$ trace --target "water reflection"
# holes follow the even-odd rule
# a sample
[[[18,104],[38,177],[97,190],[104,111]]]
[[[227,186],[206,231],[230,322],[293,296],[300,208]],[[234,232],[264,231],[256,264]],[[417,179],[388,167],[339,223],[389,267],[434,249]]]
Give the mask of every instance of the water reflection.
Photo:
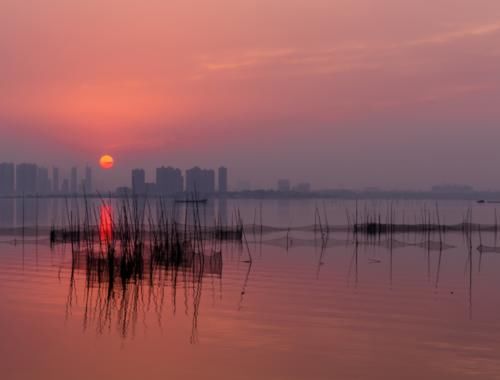
[[[16,200],[16,220],[18,226],[27,226],[31,227],[37,225],[38,218],[39,214],[39,204],[38,199],[34,198],[21,198]]]
[[[95,262],[89,262],[85,256],[81,256],[73,260],[71,271],[67,303],[67,318],[71,315],[77,301],[77,287],[84,287],[84,303],[83,326],[85,330],[94,327],[97,333],[101,334],[112,329],[115,323],[121,338],[127,338],[130,334],[134,335],[136,325],[140,317],[148,310],[154,310],[157,316],[157,320],[161,321],[166,305],[170,305],[172,314],[176,314],[179,305],[183,306],[185,315],[190,314],[192,319],[192,330],[190,339],[192,343],[196,343],[198,339],[198,325],[199,311],[202,294],[204,278],[222,279],[222,256],[215,254],[205,257],[202,261],[193,255],[189,260],[184,261],[179,265],[174,265],[164,262],[158,262],[150,257],[137,275],[128,280],[123,280],[118,269],[111,273],[103,263]],[[171,294],[170,298],[166,297],[167,292]],[[182,301],[177,301],[180,296]]]
[[[227,199],[223,197],[218,199],[218,224],[223,225],[228,225],[228,210]]]
[[[103,204],[100,208],[99,232],[100,237],[100,241],[108,243],[112,241],[112,208],[111,204]]]
[[[148,310],[154,309],[160,322],[164,311],[167,291],[171,293],[170,303],[173,315],[178,310],[178,296],[183,297],[184,312],[191,315],[192,323],[190,341],[195,344],[198,340],[198,319],[204,279],[208,278],[222,280],[222,250],[207,249],[199,231],[186,231],[181,235],[175,222],[168,224],[164,214],[159,215],[158,224],[150,225],[150,230],[145,233],[143,220],[134,205],[131,210],[124,206],[116,221],[112,218],[113,210],[110,204],[104,203],[100,206],[99,231],[100,243],[96,252],[93,242],[88,242],[84,245],[72,240],[72,264],[66,310],[69,318],[75,306],[78,282],[84,282],[84,303],[83,326],[86,331],[93,325],[99,334],[112,329],[114,323],[123,339],[133,334],[139,318]],[[195,215],[195,219],[201,216]]]
[[[175,378],[193,378],[195,369],[210,378],[233,376],[241,367],[260,378],[329,378],[336,372],[342,378],[382,378],[399,379],[409,372],[420,378],[494,378],[499,369],[495,354],[500,348],[500,337],[497,333],[500,310],[498,299],[500,256],[494,233],[478,229],[463,232],[389,233],[374,236],[326,228],[326,218],[320,206],[321,222],[301,223],[303,227],[262,225],[259,210],[251,209],[243,245],[231,242],[192,244],[188,254],[177,255],[170,249],[162,249],[173,234],[188,230],[189,237],[200,233],[200,229],[189,231],[183,223],[168,226],[169,235],[154,233],[143,240],[141,255],[135,258],[135,228],[126,229],[115,201],[108,210],[100,202],[94,214],[96,255],[88,255],[88,245],[57,244],[51,252],[46,244],[15,246],[9,239],[1,239],[0,290],[0,307],[0,334],[8,350],[4,363],[14,356],[24,367],[30,346],[36,355],[46,350],[72,367],[59,378],[69,377],[78,362],[82,367],[109,368],[109,372],[124,378],[140,378],[152,363],[159,374]],[[151,201],[152,216],[162,221],[183,220],[186,208],[182,205],[168,213],[156,212],[157,205]],[[122,247],[117,235],[109,233],[108,227],[125,230],[128,260],[122,261]],[[129,367],[109,365],[110,358],[134,357]],[[109,256],[106,244],[99,250],[99,236],[106,236],[116,251]],[[68,199],[69,214],[85,219],[85,209],[76,210]],[[291,364],[269,375],[277,361]],[[65,200],[58,203],[62,214],[67,221]],[[195,367],[192,373],[179,375],[176,370]],[[465,369],[474,376],[454,376]],[[134,220],[134,206],[131,201],[129,219]],[[216,216],[222,208],[222,203],[216,203]],[[84,373],[80,378],[92,378],[92,374]],[[50,378],[47,369],[40,378]],[[189,343],[204,343],[192,348]],[[11,346],[18,350],[10,356]],[[188,205],[189,214],[196,212]]]
[[[202,296],[208,290],[215,300],[215,288],[208,286],[213,279],[219,281],[222,293],[223,263],[223,252],[228,256],[232,256],[234,248],[241,266],[241,286],[236,311],[245,311],[246,297],[254,285],[259,288],[258,280],[252,281],[253,262],[244,262],[245,246],[224,245],[220,251],[199,255],[194,252],[177,261],[171,256],[166,257],[154,252],[145,255],[143,264],[135,272],[133,276],[123,277],[123,269],[119,258],[115,258],[116,262],[110,268],[108,258],[92,261],[83,253],[73,257],[67,301],[67,318],[71,316],[75,307],[82,306],[76,303],[77,288],[83,289],[83,312],[82,323],[85,330],[94,330],[99,334],[117,331],[122,338],[134,337],[137,325],[145,318],[146,313],[154,312],[159,328],[167,312],[174,316],[179,310],[191,319],[191,332],[189,338],[190,343],[197,343]],[[440,277],[443,270],[449,272],[457,267],[445,268],[452,256],[445,258],[446,249],[438,249],[424,242],[417,244],[413,242],[407,246],[386,243],[370,246],[384,249],[376,255],[372,249],[365,249],[369,245],[353,244],[350,259],[345,268],[348,287],[359,289],[366,286],[366,280],[372,276],[373,268],[380,266],[386,268],[389,275],[388,289],[394,290],[399,288],[393,278],[402,278],[398,271],[399,265],[393,265],[394,256],[406,256],[405,249],[411,246],[411,255],[418,255],[419,250],[424,251],[423,262],[427,263],[429,255],[436,259],[430,261],[430,271],[435,276],[432,285],[436,290],[441,289]],[[473,278],[480,275],[480,271],[474,271],[473,260],[472,238],[464,251],[465,265],[465,279],[464,286],[467,303],[467,313],[470,320],[473,316]],[[303,261],[303,272],[309,267],[316,272],[315,280],[320,281],[319,269],[333,265],[329,262],[334,260],[338,250],[347,248],[335,247],[327,248],[325,244],[318,253],[318,257]],[[290,252],[300,253],[304,248],[289,247]],[[444,293],[454,294],[454,290],[450,290],[449,285],[443,289]],[[109,219],[103,218],[102,226],[109,226]],[[287,248],[272,246],[273,250],[280,249],[284,252]],[[252,250],[256,248],[256,244],[250,244]],[[424,280],[428,273],[422,272]],[[480,258],[485,252],[478,252]],[[275,274],[280,273],[278,266]]]
[[[0,227],[7,228],[14,227],[15,203],[13,199],[0,199]]]
[[[219,242],[189,241],[186,235],[175,243],[187,251],[180,255],[175,253],[170,239],[182,230],[185,235],[189,225],[174,224],[185,219],[195,226],[209,224],[208,219],[213,217],[213,221],[227,219],[226,199],[216,201],[218,218],[215,218],[215,205],[210,203],[205,206],[184,205],[177,207],[172,203],[167,205],[153,204],[157,223],[168,226],[163,231],[150,234],[137,246],[133,238],[140,232],[136,227],[123,228],[125,212],[132,225],[143,226],[151,222],[144,215],[152,206],[146,202],[131,201],[128,205],[117,206],[111,202],[100,202],[95,216],[92,210],[89,218],[98,221],[96,235],[104,246],[100,248],[99,255],[89,255],[84,245],[78,246],[73,256],[67,305],[69,316],[73,307],[77,281],[85,290],[85,307],[84,326],[87,330],[93,326],[100,333],[111,329],[112,321],[118,326],[121,336],[128,337],[142,312],[154,307],[160,317],[165,307],[165,294],[171,293],[171,307],[174,315],[181,304],[186,313],[191,312],[193,326],[191,340],[196,343],[199,312],[204,277],[222,281],[222,252],[228,252],[228,246]],[[482,232],[480,226],[470,224],[471,231],[447,233],[428,231],[424,233],[384,233],[373,235],[330,229],[325,223],[326,215],[317,224],[298,227],[278,227],[258,225],[262,220],[262,211],[255,207],[253,223],[247,226],[247,233],[243,245],[237,246],[239,260],[242,264],[242,273],[237,310],[243,310],[246,296],[253,284],[253,266],[251,257],[263,257],[254,253],[281,249],[287,252],[313,250],[316,256],[305,265],[311,264],[315,279],[321,282],[325,270],[340,252],[349,251],[349,261],[344,274],[348,285],[357,289],[370,271],[365,265],[384,266],[384,279],[391,290],[397,288],[398,268],[406,251],[416,254],[422,250],[425,266],[424,278],[432,289],[441,289],[442,273],[447,273],[450,257],[447,252],[461,250],[464,243],[466,259],[464,263],[469,317],[472,319],[473,279],[480,274],[488,253],[496,253],[500,251],[496,246],[496,228],[494,234]],[[24,209],[21,217],[25,220],[44,220],[49,208],[36,203],[37,199],[16,200],[17,212],[29,205],[35,209]],[[87,210],[71,200],[64,200],[61,207],[57,201],[51,204],[51,210],[61,210],[62,219],[84,220]],[[12,223],[15,201],[3,199],[1,205],[6,223]],[[128,237],[125,245],[121,245],[113,232],[117,227]],[[478,250],[477,274],[474,270],[475,246]],[[197,236],[200,231],[189,231],[189,237]],[[115,254],[107,254],[108,245],[114,250]],[[493,243],[489,246],[485,243],[494,236]],[[479,239],[479,246],[472,241]],[[177,303],[178,296],[183,300]]]

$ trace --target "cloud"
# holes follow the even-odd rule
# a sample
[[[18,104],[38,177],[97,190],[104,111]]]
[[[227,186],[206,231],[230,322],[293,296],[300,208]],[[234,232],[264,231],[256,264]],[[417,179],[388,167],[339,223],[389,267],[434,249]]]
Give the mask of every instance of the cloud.
[[[256,65],[258,62],[255,60],[249,60],[245,61],[238,61],[226,62],[210,63],[206,63],[204,66],[207,70],[212,71],[220,71],[235,70],[243,68]]]
[[[431,45],[445,45],[465,38],[487,36],[500,32],[500,22],[470,27],[449,32],[435,34],[420,38],[400,41],[395,43],[386,42],[372,43],[361,41],[353,41],[340,46],[329,46],[318,48],[300,48],[281,47],[270,49],[255,49],[224,53],[219,57],[204,57],[201,64],[202,72],[249,71],[271,66],[277,66],[291,70],[295,69],[298,73],[307,74],[331,74],[345,72],[376,69],[382,67],[383,60],[388,58],[387,54],[397,55],[401,49]]]
[[[263,70],[275,68],[286,68],[281,73],[288,75],[292,72],[296,74],[329,74],[369,68],[373,68],[375,66],[368,62],[361,62],[361,58],[360,53],[364,51],[365,47],[355,43],[352,47],[332,48],[306,49],[286,48],[264,49],[258,49],[236,52],[228,54],[220,58],[204,58],[201,67],[203,73],[218,72],[245,72]],[[273,70],[273,75],[281,75]],[[196,77],[199,79],[202,75],[200,74]]]
[[[458,40],[470,37],[479,37],[487,35],[493,34],[500,31],[500,22],[497,23],[487,24],[464,29],[446,33],[438,34],[423,38],[414,40],[401,44],[403,46],[414,46],[425,45],[444,44],[452,42]]]
[[[275,49],[257,49],[249,50],[226,56],[222,61],[213,61],[209,59],[203,62],[201,66],[210,71],[220,71],[235,70],[261,65],[272,62],[274,60],[292,55],[295,51],[294,49],[280,48]]]

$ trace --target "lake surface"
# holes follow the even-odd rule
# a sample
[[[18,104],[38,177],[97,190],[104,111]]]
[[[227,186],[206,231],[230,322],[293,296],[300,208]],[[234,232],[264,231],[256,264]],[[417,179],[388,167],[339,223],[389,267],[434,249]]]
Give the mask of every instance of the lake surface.
[[[320,213],[323,225],[345,225],[355,212],[354,202],[311,200],[268,201],[248,200],[228,200],[203,207],[202,215],[207,225],[219,218],[230,224],[237,208],[244,223],[281,227],[285,230],[262,234],[247,228],[244,245],[226,241],[220,248],[222,261],[205,265],[202,271],[144,270],[143,277],[122,283],[117,280],[111,288],[108,280],[91,275],[84,260],[76,262],[69,245],[50,246],[45,227],[61,223],[67,214],[63,199],[57,205],[52,199],[48,204],[24,205],[24,223],[19,223],[19,208],[2,213],[3,226],[37,225],[37,234],[23,237],[4,234],[0,239],[0,379],[164,379],[423,379],[500,379],[500,253],[495,232],[473,232],[470,237],[456,231],[440,237],[435,234],[407,234],[355,239],[347,232],[329,233],[326,245],[320,234],[291,227],[314,225]],[[440,202],[437,211],[435,202],[366,202],[357,203],[359,215],[379,213],[385,219],[389,207],[393,207],[394,220],[408,222],[439,213],[442,223],[460,223],[470,207],[475,222],[494,224],[495,206],[460,202]],[[479,245],[488,246],[488,250],[478,251]],[[207,246],[206,255],[213,254]]]

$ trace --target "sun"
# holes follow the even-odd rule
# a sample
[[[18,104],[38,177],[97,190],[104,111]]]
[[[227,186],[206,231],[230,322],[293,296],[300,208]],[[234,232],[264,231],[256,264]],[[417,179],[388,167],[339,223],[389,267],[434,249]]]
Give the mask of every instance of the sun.
[[[114,160],[112,156],[106,154],[101,157],[99,161],[100,167],[103,169],[111,169],[114,165]]]

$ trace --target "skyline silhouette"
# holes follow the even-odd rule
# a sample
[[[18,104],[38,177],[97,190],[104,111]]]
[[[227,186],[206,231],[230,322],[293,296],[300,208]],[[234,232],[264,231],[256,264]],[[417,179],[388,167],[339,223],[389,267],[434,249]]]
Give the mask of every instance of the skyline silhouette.
[[[43,166],[84,166],[106,152],[118,160],[109,182],[125,183],[133,166],[145,168],[149,174],[159,162],[185,169],[196,166],[215,167],[225,164],[241,177],[234,177],[235,182],[250,181],[254,188],[273,188],[278,177],[313,184],[315,188],[358,188],[369,187],[419,189],[442,183],[468,184],[481,189],[500,189],[499,163],[500,111],[497,105],[500,94],[500,54],[500,4],[495,0],[438,0],[430,5],[426,2],[385,0],[295,1],[283,7],[279,0],[264,2],[217,0],[211,3],[154,2],[140,5],[131,0],[122,2],[90,0],[67,3],[59,0],[28,3],[6,0],[0,6],[0,84],[0,160],[38,162]]]

